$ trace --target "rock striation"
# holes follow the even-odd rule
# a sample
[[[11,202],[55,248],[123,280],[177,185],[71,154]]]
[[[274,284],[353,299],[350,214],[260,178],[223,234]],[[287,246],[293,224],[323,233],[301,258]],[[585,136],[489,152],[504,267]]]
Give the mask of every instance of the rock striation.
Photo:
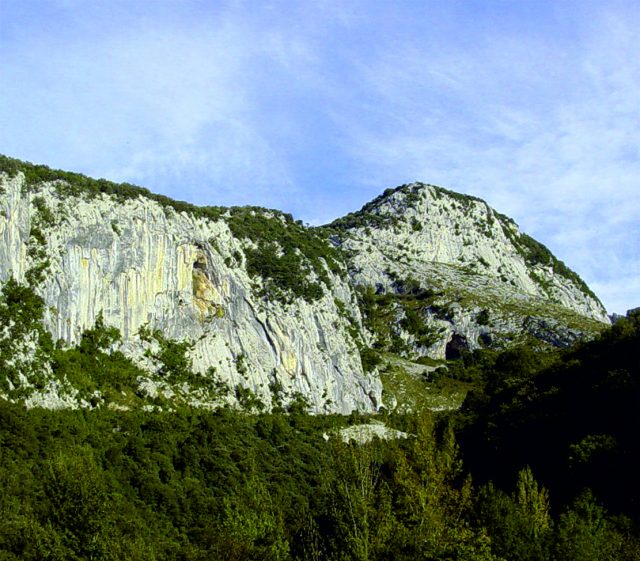
[[[35,263],[29,252],[36,227],[44,236],[47,268],[37,291],[49,306],[45,322],[54,339],[69,344],[77,343],[84,330],[91,328],[99,317],[122,333],[125,352],[149,368],[139,330],[158,330],[167,338],[192,342],[190,354],[195,371],[224,381],[232,388],[239,386],[247,388],[268,405],[275,385],[286,401],[302,395],[313,412],[373,411],[381,401],[381,385],[377,377],[363,372],[356,342],[347,330],[359,317],[355,296],[346,276],[337,275],[328,270],[329,286],[323,285],[321,297],[311,301],[296,297],[287,302],[261,297],[255,287],[265,281],[247,274],[244,252],[252,242],[234,237],[224,215],[214,220],[175,210],[142,196],[122,200],[112,195],[68,194],[64,180],[27,185],[22,171],[13,176],[1,174],[0,225],[0,278],[5,281],[12,276],[22,282]],[[285,220],[278,214],[269,214],[265,220]]]

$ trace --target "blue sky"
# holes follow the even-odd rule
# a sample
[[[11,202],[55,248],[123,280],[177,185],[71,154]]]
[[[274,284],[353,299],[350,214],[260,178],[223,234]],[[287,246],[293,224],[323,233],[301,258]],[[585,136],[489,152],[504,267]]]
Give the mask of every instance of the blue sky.
[[[55,167],[137,184],[196,204],[253,204],[283,209],[312,224],[320,224],[356,209],[388,187],[419,180],[482,197],[547,246],[587,281],[612,313],[640,305],[640,3],[619,1],[469,0],[375,1],[231,1],[161,0],[152,1],[0,0],[0,153]]]

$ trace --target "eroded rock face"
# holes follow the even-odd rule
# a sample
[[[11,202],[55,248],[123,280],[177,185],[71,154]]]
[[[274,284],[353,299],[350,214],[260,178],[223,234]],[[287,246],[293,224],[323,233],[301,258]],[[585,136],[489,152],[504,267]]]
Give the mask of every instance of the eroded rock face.
[[[410,333],[401,332],[400,336],[407,340],[415,353],[444,359],[464,348],[473,349],[494,344],[500,340],[513,341],[527,335],[559,345],[569,344],[585,333],[596,332],[610,322],[604,307],[579,278],[551,255],[546,248],[520,232],[513,221],[490,208],[484,201],[455,193],[433,186],[416,183],[387,192],[355,213],[337,221],[332,226],[340,232],[333,240],[347,253],[353,284],[372,288],[379,293],[402,293],[408,282],[431,291],[422,312],[425,324],[441,334],[427,347],[417,345]]]
[[[43,231],[49,264],[38,290],[50,308],[45,324],[55,339],[75,344],[85,329],[92,327],[100,313],[106,325],[117,327],[124,337],[124,349],[144,365],[143,346],[138,335],[140,328],[159,329],[166,338],[191,341],[193,365],[196,372],[213,372],[232,387],[248,387],[268,405],[271,400],[270,386],[277,382],[285,396],[303,395],[315,412],[348,412],[354,409],[372,411],[380,401],[381,385],[376,377],[364,374],[356,344],[347,331],[348,321],[337,311],[337,298],[357,322],[359,317],[352,289],[344,279],[331,273],[331,286],[320,299],[308,302],[298,297],[287,304],[257,297],[253,286],[261,280],[248,277],[242,258],[246,241],[233,237],[225,220],[209,220],[174,211],[146,198],[121,201],[103,194],[90,199],[60,194],[56,182],[41,184],[27,191],[22,173],[12,178],[1,173],[2,196],[0,210],[0,279],[5,280],[11,275],[22,281],[32,262],[27,250],[35,227]],[[43,223],[43,211],[49,223]]]
[[[137,381],[138,393],[149,398],[181,399],[196,406],[210,407],[241,402],[242,391],[215,397],[200,388],[196,391],[183,381],[173,385],[160,375],[159,340],[149,341],[148,334],[158,331],[164,339],[189,342],[193,369],[214,385],[250,391],[266,405],[294,403],[302,396],[314,412],[375,411],[381,404],[382,387],[376,371],[364,373],[358,348],[373,343],[380,334],[364,327],[356,293],[364,287],[376,293],[396,295],[386,308],[387,333],[400,346],[397,354],[445,359],[482,346],[505,347],[529,337],[555,345],[564,345],[602,328],[609,320],[601,304],[576,275],[554,259],[545,248],[520,233],[514,223],[478,200],[419,183],[388,191],[358,212],[334,223],[330,238],[348,264],[348,268],[323,253],[329,242],[275,211],[244,209],[243,218],[286,234],[263,243],[261,229],[245,236],[251,225],[233,220],[229,210],[204,213],[176,204],[162,204],[151,195],[130,189],[110,195],[57,180],[28,185],[23,173],[0,173],[0,280],[33,281],[46,304],[45,324],[54,339],[73,345],[99,320],[118,329],[124,338],[120,348],[150,375]],[[33,354],[35,332],[25,339],[18,358],[40,372],[39,390],[30,393],[29,404],[50,407],[87,406],[87,401],[103,399],[100,395],[77,395],[54,377],[44,358]]]

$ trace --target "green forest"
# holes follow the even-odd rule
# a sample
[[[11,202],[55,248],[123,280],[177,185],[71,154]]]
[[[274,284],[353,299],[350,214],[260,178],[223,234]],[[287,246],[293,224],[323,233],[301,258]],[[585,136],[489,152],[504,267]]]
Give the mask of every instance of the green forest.
[[[28,286],[8,277],[0,292],[0,397],[0,560],[101,560],[498,561],[640,561],[640,358],[640,311],[630,314],[591,339],[562,350],[534,341],[504,350],[463,351],[427,377],[432,386],[465,388],[466,396],[459,410],[435,412],[417,406],[409,413],[381,411],[376,415],[309,415],[302,396],[285,407],[276,385],[271,410],[248,389],[195,374],[187,354],[190,342],[168,340],[160,332],[145,328],[139,335],[158,344],[151,357],[160,364],[159,377],[209,390],[209,397],[235,392],[239,407],[224,406],[214,410],[191,408],[177,398],[156,398],[149,411],[138,391],[139,366],[113,346],[122,336],[99,317],[74,346],[54,341],[42,322],[48,308],[34,289],[49,268],[43,231],[53,221],[50,209],[35,196],[36,213],[27,250],[34,263],[24,276]],[[256,246],[232,258],[244,262],[249,276],[263,279],[264,298],[318,300],[344,266],[340,252],[287,215],[263,209],[204,207],[197,216],[225,220],[236,237],[250,240]],[[406,343],[392,328],[401,308],[401,325],[424,347],[436,341],[439,332],[425,323],[422,313],[428,302],[435,314],[448,314],[431,301],[436,294],[410,279],[396,279],[395,295],[359,288],[358,295],[366,326],[375,337],[367,346],[356,336],[364,369],[387,368],[388,358],[402,356]],[[105,193],[123,200],[145,195],[162,204],[167,212],[195,211],[191,206],[132,187],[50,170],[44,166],[23,167],[27,186],[58,178],[57,188],[93,198]],[[86,408],[61,410],[27,409],[22,402],[53,380],[68,383],[85,402]],[[407,434],[407,438],[344,443],[340,430],[374,420]],[[530,243],[525,249],[531,260],[552,265],[545,248]],[[331,226],[335,229],[375,216],[368,207]],[[19,162],[0,156],[0,170],[17,174]],[[483,308],[476,317],[481,324],[490,322],[490,312]],[[244,355],[237,356],[236,369],[245,370]],[[338,299],[335,307],[349,316]]]
[[[378,414],[387,425],[409,433],[408,439],[345,444],[336,434],[340,428],[369,421],[365,416],[310,416],[301,411],[252,415],[229,408],[207,411],[185,408],[169,412],[113,411],[104,408],[56,411],[30,409],[0,399],[0,560],[116,559],[121,560],[578,560],[640,560],[640,506],[638,433],[640,314],[631,314],[595,339],[568,350],[536,352],[527,347],[465,354],[449,367],[449,375],[475,380],[461,411],[437,414],[424,411],[404,415]],[[73,352],[86,355],[82,364],[94,365],[98,352],[101,372],[117,369],[121,356],[110,366],[100,344],[83,344]]]

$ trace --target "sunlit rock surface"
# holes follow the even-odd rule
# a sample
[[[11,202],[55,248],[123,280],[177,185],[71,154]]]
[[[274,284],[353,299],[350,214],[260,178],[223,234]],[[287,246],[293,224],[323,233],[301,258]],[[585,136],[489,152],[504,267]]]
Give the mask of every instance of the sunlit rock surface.
[[[352,281],[357,285],[372,287],[378,293],[401,292],[408,289],[407,284],[431,290],[432,295],[424,313],[424,321],[441,332],[439,338],[426,348],[413,345],[415,352],[437,358],[449,358],[456,353],[456,347],[472,349],[494,344],[499,340],[513,342],[527,334],[555,345],[568,345],[586,333],[595,331],[610,323],[605,308],[579,278],[551,255],[548,250],[521,232],[511,219],[498,213],[481,200],[429,185],[415,183],[386,192],[359,211],[331,224],[338,232],[333,239],[348,256]],[[412,344],[411,333],[402,333],[408,342]]]
[[[213,221],[178,212],[145,198],[121,201],[105,194],[86,200],[81,197],[59,195],[55,183],[42,184],[26,192],[22,175],[10,178],[3,174],[0,213],[0,276],[5,281],[11,274],[21,281],[30,264],[27,255],[30,231],[36,218],[35,197],[53,213],[52,224],[39,224],[45,235],[50,263],[39,291],[50,308],[46,323],[54,338],[76,343],[84,330],[93,326],[100,313],[107,324],[121,330],[129,354],[142,360],[138,331],[144,326],[161,330],[165,337],[194,342],[192,356],[195,371],[204,372],[211,368],[233,388],[238,384],[251,389],[268,405],[271,397],[269,386],[277,381],[286,396],[303,395],[315,412],[373,411],[380,402],[381,384],[376,377],[363,373],[358,351],[347,331],[347,320],[337,312],[335,298],[340,298],[353,318],[359,318],[352,289],[343,277],[331,276],[332,289],[312,303],[299,298],[288,304],[256,297],[252,280],[237,257],[242,255],[244,242],[233,237],[224,219]]]
[[[12,276],[23,283],[41,261],[44,277],[35,288],[47,304],[45,323],[54,340],[72,346],[99,318],[122,333],[121,349],[150,375],[139,380],[139,393],[149,399],[181,397],[199,408],[236,404],[237,394],[214,400],[206,393],[153,376],[158,369],[153,344],[143,335],[157,330],[167,339],[190,342],[194,372],[230,388],[249,388],[266,406],[305,402],[311,412],[376,411],[382,404],[382,385],[376,370],[364,373],[360,350],[376,340],[376,334],[367,328],[357,298],[358,287],[401,296],[417,290],[421,296],[417,308],[423,330],[434,337],[421,336],[404,327],[407,310],[400,305],[393,308],[389,323],[408,357],[454,358],[464,351],[482,347],[506,347],[528,336],[560,347],[597,331],[610,322],[603,307],[579,278],[534,241],[520,233],[514,222],[490,208],[483,201],[419,183],[388,191],[357,212],[321,230],[297,229],[327,247],[335,245],[346,264],[329,267],[323,257],[305,255],[296,245],[293,251],[302,258],[297,275],[323,288],[313,296],[271,297],[266,279],[247,267],[247,252],[256,251],[256,241],[231,233],[228,210],[209,217],[193,211],[183,211],[136,192],[123,196],[72,189],[63,179],[28,184],[22,171],[13,175],[0,172],[0,281]],[[37,363],[44,381],[30,396],[27,404],[52,408],[88,406],[92,398],[62,391],[65,382],[54,380],[48,365]],[[36,364],[32,340],[16,342],[16,364]],[[288,222],[275,211],[245,209],[268,220]],[[40,253],[34,250],[34,240],[40,239]]]

